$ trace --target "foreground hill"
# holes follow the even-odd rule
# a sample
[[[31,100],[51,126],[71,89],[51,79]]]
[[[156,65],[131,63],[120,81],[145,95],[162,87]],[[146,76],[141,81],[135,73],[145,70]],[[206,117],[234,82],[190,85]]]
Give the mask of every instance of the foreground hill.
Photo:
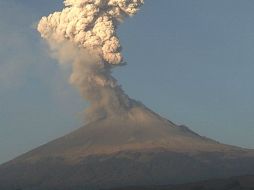
[[[142,105],[136,105],[128,112],[117,115],[96,121],[85,126],[72,133],[53,141],[27,153],[5,164],[0,166],[0,189],[7,190],[15,190],[19,189],[28,190],[74,190],[110,188],[113,187],[135,185],[156,185],[175,184],[208,179],[215,178],[236,176],[250,174],[254,174],[254,151],[222,144],[210,139],[201,136],[193,132],[184,126],[178,126],[154,113]]]
[[[180,185],[176,185],[158,186],[154,186],[132,187],[120,188],[110,189],[113,190],[254,190],[254,176],[243,176],[239,177],[234,177],[227,179],[217,179],[199,182],[186,184]]]

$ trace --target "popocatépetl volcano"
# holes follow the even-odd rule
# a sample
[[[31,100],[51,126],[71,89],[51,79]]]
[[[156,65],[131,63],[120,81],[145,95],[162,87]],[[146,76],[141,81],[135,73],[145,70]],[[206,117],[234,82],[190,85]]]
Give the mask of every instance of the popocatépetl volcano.
[[[118,115],[114,115],[93,122],[67,135],[33,150],[7,163],[0,166],[0,189],[7,190],[14,190],[18,189],[29,190],[60,190],[99,189],[122,186],[137,185],[158,185],[182,183],[207,179],[240,175],[254,174],[254,151],[223,144],[199,135],[193,132],[185,126],[178,126],[156,114],[141,104],[137,102],[129,111]]]

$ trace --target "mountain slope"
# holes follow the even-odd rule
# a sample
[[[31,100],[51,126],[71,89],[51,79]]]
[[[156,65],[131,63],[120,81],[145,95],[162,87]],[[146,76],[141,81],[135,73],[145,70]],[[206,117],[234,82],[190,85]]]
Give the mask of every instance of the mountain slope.
[[[137,104],[128,112],[99,120],[89,124],[63,137],[53,141],[21,156],[1,166],[0,167],[0,189],[11,190],[15,190],[19,188],[27,190],[65,190],[75,190],[87,188],[92,189],[121,186],[150,184],[153,185],[174,184],[206,179],[217,177],[228,177],[236,175],[254,174],[254,153],[253,151],[222,144],[208,138],[202,137],[183,126],[178,126],[154,113],[142,105]]]
[[[66,160],[73,161],[77,161],[89,155],[102,154],[108,154],[115,153],[119,151],[134,150],[144,150],[157,148],[167,150],[179,152],[191,152],[204,151],[208,152],[215,151],[223,151],[232,152],[241,150],[247,154],[246,150],[231,146],[221,144],[208,138],[202,137],[188,129],[186,126],[178,126],[154,113],[143,106],[136,106],[128,112],[123,114],[93,122],[67,135],[30,152],[17,159],[20,160],[33,160],[40,159],[43,157],[62,157]]]
[[[173,186],[175,185],[161,186],[155,186],[131,187],[115,188],[110,190],[195,190],[223,190],[253,190],[254,188],[254,176],[241,176],[239,177],[234,177],[227,179],[216,179],[205,181],[198,182],[186,184],[179,185]]]

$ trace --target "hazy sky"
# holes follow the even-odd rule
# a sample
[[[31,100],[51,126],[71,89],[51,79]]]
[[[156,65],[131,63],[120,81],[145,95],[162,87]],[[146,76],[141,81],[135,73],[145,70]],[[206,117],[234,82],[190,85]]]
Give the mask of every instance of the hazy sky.
[[[254,148],[254,88],[253,84],[254,78],[254,1],[244,0],[147,0],[140,13],[120,26],[119,33],[124,49],[123,53],[129,65],[114,70],[114,76],[118,78],[119,82],[130,96],[141,101],[156,112],[178,124],[184,124],[204,136],[210,137],[222,142],[250,148]],[[68,68],[61,67],[48,56],[48,52],[35,29],[36,23],[42,16],[62,7],[62,0],[0,0],[0,164],[20,154],[80,127],[82,123],[80,114],[86,105],[85,101],[80,98],[77,91],[68,85]]]

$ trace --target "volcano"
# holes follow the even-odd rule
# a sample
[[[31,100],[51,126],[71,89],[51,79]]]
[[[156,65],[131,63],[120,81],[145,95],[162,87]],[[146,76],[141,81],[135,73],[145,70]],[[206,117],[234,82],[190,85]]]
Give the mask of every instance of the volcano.
[[[71,64],[71,72],[69,82],[79,90],[81,97],[85,98],[90,104],[84,115],[89,123],[77,130],[65,136],[48,143],[0,166],[0,190],[94,190],[133,186],[178,184],[210,179],[254,174],[254,151],[223,144],[197,134],[185,126],[179,126],[153,112],[142,104],[131,99],[126,95],[117,81],[112,75],[112,68],[125,65],[122,53],[122,47],[117,33],[117,29],[124,19],[135,15],[143,4],[145,0],[64,0],[64,9],[42,17],[38,24],[37,29],[47,44],[52,55],[61,64]]]
[[[254,151],[233,146],[222,144],[211,139],[196,134],[185,126],[179,126],[160,116],[150,110],[140,103],[136,103],[129,111],[94,121],[69,134],[33,150],[15,159],[0,166],[0,190],[63,190],[106,189],[114,187],[120,187],[136,185],[157,185],[176,184],[209,179],[254,174]]]

